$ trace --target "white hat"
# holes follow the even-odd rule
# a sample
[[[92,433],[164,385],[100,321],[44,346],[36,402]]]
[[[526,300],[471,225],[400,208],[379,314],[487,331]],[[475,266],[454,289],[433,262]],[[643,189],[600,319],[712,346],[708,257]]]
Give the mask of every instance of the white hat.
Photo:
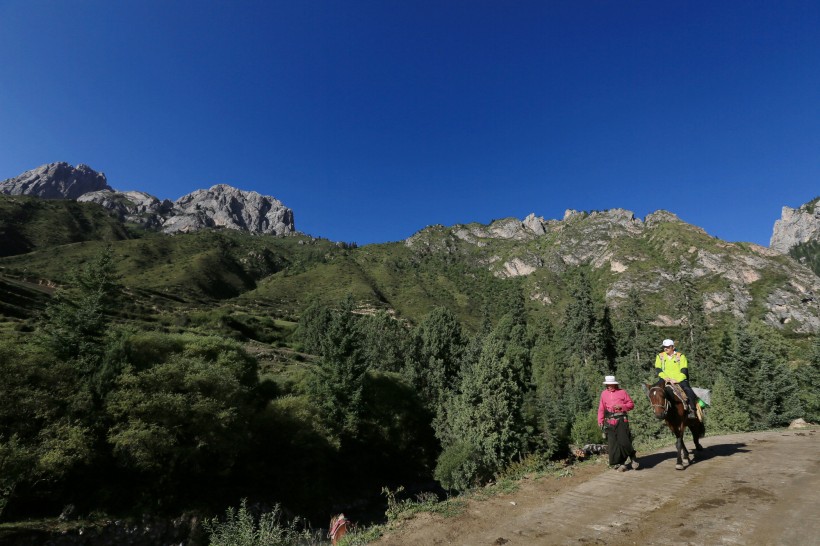
[[[611,384],[615,384],[615,385],[619,384],[615,377],[616,376],[605,376],[605,380],[604,380],[603,384],[607,385]]]
[[[662,343],[662,346],[665,347],[674,346],[674,341],[670,339],[664,339]]]

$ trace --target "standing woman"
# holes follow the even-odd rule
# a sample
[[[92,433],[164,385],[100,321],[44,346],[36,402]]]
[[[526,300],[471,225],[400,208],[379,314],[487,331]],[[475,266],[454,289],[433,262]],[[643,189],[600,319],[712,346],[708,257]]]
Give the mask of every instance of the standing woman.
[[[598,423],[606,435],[608,443],[609,464],[616,470],[623,471],[628,470],[627,459],[631,459],[631,468],[636,470],[639,466],[635,451],[632,445],[627,413],[634,408],[634,403],[627,392],[621,388],[614,376],[606,376],[604,382],[605,388],[601,394],[598,412]]]

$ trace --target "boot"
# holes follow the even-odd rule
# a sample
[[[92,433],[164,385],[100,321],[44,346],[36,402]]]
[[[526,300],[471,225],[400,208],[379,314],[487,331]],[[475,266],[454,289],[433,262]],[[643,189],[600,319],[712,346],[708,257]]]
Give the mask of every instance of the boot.
[[[695,407],[693,403],[688,403],[688,417],[691,418],[697,419],[697,415]]]
[[[631,456],[631,469],[633,470],[637,470],[640,466],[640,464],[638,460],[635,456]]]

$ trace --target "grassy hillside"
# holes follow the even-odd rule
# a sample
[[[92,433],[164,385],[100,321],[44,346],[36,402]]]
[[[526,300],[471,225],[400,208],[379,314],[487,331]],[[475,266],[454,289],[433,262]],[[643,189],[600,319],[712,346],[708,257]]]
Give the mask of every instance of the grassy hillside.
[[[48,248],[83,241],[115,241],[129,238],[128,232],[122,224],[112,217],[99,205],[66,200],[47,201],[33,197],[0,195],[0,256],[9,256],[28,252],[40,248]]]
[[[690,279],[702,297],[712,321],[732,320],[738,313],[788,329],[803,328],[811,309],[800,308],[802,299],[797,287],[811,286],[805,271],[790,258],[769,253],[753,245],[725,243],[665,212],[641,222],[619,213],[578,213],[561,222],[551,221],[540,236],[525,229],[517,219],[502,219],[488,226],[477,224],[429,227],[405,241],[354,248],[306,236],[280,237],[256,236],[230,230],[211,230],[171,235],[130,230],[112,220],[97,206],[8,197],[3,200],[6,234],[16,230],[27,234],[17,246],[4,246],[6,257],[0,257],[0,308],[7,321],[19,321],[33,316],[46,300],[44,286],[70,283],[69,273],[110,245],[120,281],[133,298],[122,310],[125,319],[181,328],[191,323],[191,314],[214,313],[223,317],[241,314],[256,321],[275,319],[294,321],[311,301],[333,303],[351,293],[363,311],[385,309],[414,324],[435,306],[449,307],[464,325],[475,331],[484,320],[497,318],[517,293],[523,295],[530,314],[561,317],[567,302],[566,277],[579,267],[587,269],[594,292],[616,312],[631,288],[639,291],[651,316],[658,317],[659,325],[676,323],[679,315],[670,302],[682,279]],[[771,301],[787,299],[796,307],[794,317],[771,317]]]

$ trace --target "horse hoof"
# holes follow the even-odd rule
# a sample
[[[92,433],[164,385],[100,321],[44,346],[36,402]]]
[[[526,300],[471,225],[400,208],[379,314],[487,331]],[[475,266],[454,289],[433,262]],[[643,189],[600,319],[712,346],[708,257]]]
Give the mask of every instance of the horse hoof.
[[[676,464],[675,466],[676,470],[684,470],[684,466],[681,464]]]

